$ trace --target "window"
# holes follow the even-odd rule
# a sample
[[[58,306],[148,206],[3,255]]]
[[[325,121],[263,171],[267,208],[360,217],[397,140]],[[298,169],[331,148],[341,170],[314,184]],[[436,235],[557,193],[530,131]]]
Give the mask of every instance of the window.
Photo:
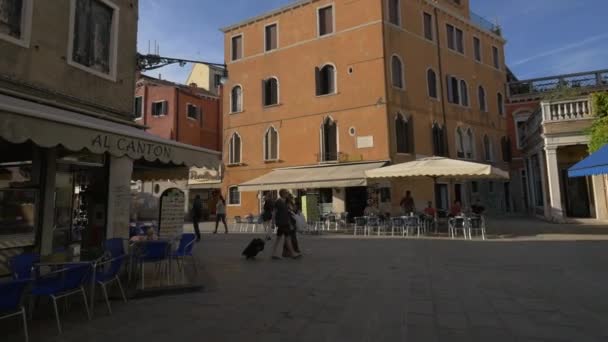
[[[241,164],[241,153],[242,149],[241,142],[241,138],[239,134],[234,132],[230,139],[228,148],[229,148],[228,154],[229,158],[229,165],[236,165]]]
[[[330,6],[318,9],[318,35],[323,36],[331,34],[334,32],[333,7],[333,6]]]
[[[243,56],[243,35],[239,35],[237,36],[232,37],[231,45],[231,49],[232,61],[236,61],[242,58]]]
[[[461,128],[459,126],[456,131],[456,141],[457,157],[463,159],[461,158],[465,158],[464,145],[464,135]]]
[[[273,161],[278,160],[278,132],[275,128],[271,126],[266,132],[264,138],[264,161]]]
[[[74,0],[75,6],[73,9],[73,16],[70,46],[69,56],[70,56],[68,63],[78,67],[83,67],[105,77],[114,77],[115,71],[113,56],[116,50],[116,40],[118,17],[117,19],[118,9],[106,1],[98,0]]]
[[[492,47],[493,59],[493,64],[496,69],[499,69],[500,67],[500,62],[498,48],[494,46]]]
[[[134,107],[134,119],[141,119],[143,116],[143,97],[141,96],[137,96],[136,98],[135,96]]]
[[[0,38],[20,45],[25,47],[29,47],[29,39],[31,15],[32,11],[31,0],[0,0]]]
[[[327,64],[320,69],[315,67],[316,91],[317,96],[332,94],[336,93],[336,68],[332,65]]]
[[[333,161],[338,161],[337,136],[337,126],[334,120],[328,117],[324,121],[321,130],[321,155],[320,162]]]
[[[404,83],[403,64],[401,60],[397,55],[393,55],[391,61],[391,66],[392,86],[401,89],[405,88],[404,87]]]
[[[237,85],[232,88],[231,93],[231,113],[237,113],[242,111],[243,110],[242,103],[243,99],[242,98],[242,87]]]
[[[460,80],[460,93],[461,105],[465,106],[469,106],[468,89],[468,87],[466,81],[462,80]]]
[[[262,88],[263,94],[262,93],[263,102],[264,106],[278,105],[278,93],[279,89],[278,78],[272,77],[262,81]]]
[[[487,135],[484,135],[483,141],[484,147],[484,157],[485,161],[491,162],[493,157],[492,150],[492,145],[490,139]]]
[[[276,24],[270,24],[265,27],[265,51],[269,51],[277,49],[278,45],[278,25]]]
[[[222,75],[220,74],[215,74],[214,77],[214,88],[216,88],[220,86],[222,82]]]
[[[237,206],[241,204],[241,195],[237,186],[230,186],[228,192],[228,205],[235,206]]]
[[[432,127],[433,147],[433,154],[436,156],[446,156],[447,152],[445,141],[445,134],[443,128],[439,124],[435,122]]]
[[[167,115],[168,107],[168,102],[164,100],[164,101],[153,102],[152,105],[152,116],[162,116]]]
[[[464,36],[463,31],[449,24],[446,23],[448,48],[459,52],[464,54]]]
[[[401,25],[400,2],[400,0],[388,0],[388,2],[389,22],[394,25],[399,26]]]
[[[432,15],[428,13],[424,12],[423,15],[424,35],[426,39],[433,41],[434,39],[433,24]]]
[[[466,159],[474,159],[474,150],[475,142],[473,134],[472,129],[468,128],[466,134],[464,150]]]
[[[501,93],[497,93],[497,101],[498,111],[499,115],[503,116],[504,114],[504,107],[503,96]]]
[[[437,89],[437,81],[436,74],[433,69],[428,69],[427,72],[427,81],[428,95],[429,97],[437,99],[438,98]]]
[[[476,61],[481,62],[481,42],[479,38],[475,37],[473,38],[474,52],[474,56]]]
[[[483,86],[479,86],[478,89],[478,93],[479,107],[480,111],[485,112],[487,112],[487,106],[485,88],[484,90]]]
[[[412,136],[413,128],[410,121],[400,113],[396,117],[396,131],[397,149],[397,153],[412,153],[413,151]]]
[[[501,142],[502,158],[504,162],[510,162],[512,159],[511,146],[511,142],[509,138],[507,137],[502,137]]]
[[[191,104],[187,104],[187,116],[189,119],[198,120],[198,119],[200,116],[200,108],[199,108],[196,106]]]
[[[479,191],[479,185],[477,181],[472,181],[471,184],[471,192],[474,193],[478,193]]]

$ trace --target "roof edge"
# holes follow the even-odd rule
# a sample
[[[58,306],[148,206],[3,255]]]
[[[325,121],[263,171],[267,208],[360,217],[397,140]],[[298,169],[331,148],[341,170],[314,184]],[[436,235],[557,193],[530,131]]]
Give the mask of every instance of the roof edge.
[[[246,19],[234,24],[220,28],[220,32],[226,33],[234,29],[272,16],[283,12],[315,2],[321,0],[300,0],[291,4],[281,7],[277,9],[266,12],[257,16]]]

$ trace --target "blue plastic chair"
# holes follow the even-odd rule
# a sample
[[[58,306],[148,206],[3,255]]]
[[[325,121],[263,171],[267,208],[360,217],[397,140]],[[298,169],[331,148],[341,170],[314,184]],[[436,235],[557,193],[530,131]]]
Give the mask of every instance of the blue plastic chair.
[[[125,241],[121,238],[111,238],[113,239],[109,239],[104,242],[104,248],[105,252],[109,253],[112,259],[120,256],[125,255],[124,242]]]
[[[167,263],[169,254],[169,241],[146,241],[141,244],[141,253],[138,259],[140,266],[141,270],[142,290],[145,289],[145,284],[144,269],[146,263],[155,263],[158,267],[159,273],[164,263],[167,275],[167,284],[169,281],[169,269],[170,263]]]
[[[35,280],[31,293],[33,296],[50,297],[53,303],[58,330],[61,334],[62,330],[57,303],[57,299],[80,293],[82,296],[88,319],[91,319],[89,308],[84,287],[90,275],[92,267],[90,263],[74,263],[70,264],[53,265],[54,267],[58,266],[62,266],[63,268],[40,277]]]
[[[97,284],[101,287],[107,306],[109,314],[112,314],[112,312],[107,291],[107,285],[113,282],[117,283],[122,296],[125,303],[128,302],[119,277],[119,273],[121,269],[125,259],[127,255],[123,254],[112,259],[96,265],[95,282]]]
[[[25,340],[27,342],[29,338],[27,326],[27,320],[26,311],[22,305],[22,298],[26,288],[31,281],[30,279],[26,279],[22,280],[14,280],[4,283],[0,283],[0,320],[7,318],[21,315],[23,321],[23,325]]]
[[[197,266],[196,261],[193,255],[193,249],[196,239],[195,234],[187,233],[189,234],[182,234],[179,245],[177,250],[171,254],[172,259],[175,259],[179,268],[183,269],[184,265],[184,261],[186,257],[190,257],[194,266],[196,272],[197,270]]]
[[[32,272],[35,264],[40,262],[40,255],[33,253],[25,253],[12,257],[9,261],[9,266],[14,280],[25,279],[32,279]]]

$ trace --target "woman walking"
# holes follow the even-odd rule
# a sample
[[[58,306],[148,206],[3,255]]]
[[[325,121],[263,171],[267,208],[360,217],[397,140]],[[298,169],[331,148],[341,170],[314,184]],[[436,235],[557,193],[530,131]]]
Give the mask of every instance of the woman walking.
[[[221,194],[220,193],[216,206],[216,221],[214,234],[217,234],[218,227],[220,220],[221,220],[225,228],[225,233],[228,234],[228,229],[226,221],[226,204],[225,200]]]
[[[282,259],[279,255],[280,250],[282,251],[284,243],[289,256],[295,259],[301,257],[301,254],[295,252],[292,245],[290,236],[291,224],[291,216],[288,209],[287,200],[289,194],[287,190],[283,189],[279,193],[280,198],[275,203],[275,223],[277,226],[277,238],[274,245],[272,259]]]
[[[267,238],[266,239],[270,241],[271,237],[273,226],[272,222],[273,216],[274,204],[274,200],[269,193],[264,196],[264,201],[262,215],[262,220],[264,229],[266,233]]]

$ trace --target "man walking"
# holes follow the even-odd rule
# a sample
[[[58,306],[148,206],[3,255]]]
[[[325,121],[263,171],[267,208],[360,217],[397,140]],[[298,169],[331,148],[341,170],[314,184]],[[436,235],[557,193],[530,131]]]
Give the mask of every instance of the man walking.
[[[192,213],[192,218],[194,229],[196,236],[196,242],[200,241],[201,237],[200,231],[199,228],[199,223],[202,217],[202,201],[200,195],[196,195],[194,201],[193,200]]]
[[[279,198],[275,203],[275,222],[277,226],[277,237],[275,241],[273,252],[272,259],[281,259],[278,252],[282,252],[283,247],[283,243],[285,243],[289,256],[295,259],[301,257],[301,254],[295,252],[292,243],[290,236],[291,232],[291,217],[288,206],[287,201],[289,193],[287,190],[283,189],[279,191]]]

